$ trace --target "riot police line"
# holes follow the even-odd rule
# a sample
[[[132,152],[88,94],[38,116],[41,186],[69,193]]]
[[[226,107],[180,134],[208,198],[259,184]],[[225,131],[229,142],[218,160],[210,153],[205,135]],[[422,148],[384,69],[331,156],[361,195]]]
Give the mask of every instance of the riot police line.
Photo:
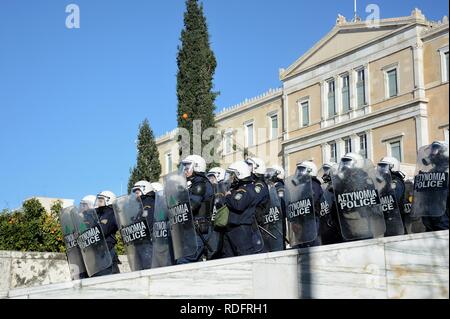
[[[325,163],[319,170],[313,161],[300,161],[293,176],[286,177],[283,167],[276,165],[266,168],[263,159],[252,157],[234,163],[226,169],[217,167],[206,172],[206,160],[193,154],[182,161],[178,170],[164,177],[164,185],[142,181],[135,183],[131,195],[117,196],[106,190],[95,196],[86,196],[78,205],[62,209],[60,220],[66,246],[66,252],[73,280],[119,273],[115,236],[118,231],[123,241],[130,267],[134,271],[230,257],[340,243],[350,241],[448,229],[448,144],[437,141],[418,150],[415,180],[407,180],[401,171],[399,161],[392,157],[383,157],[376,165],[356,153],[345,154],[338,163]]]

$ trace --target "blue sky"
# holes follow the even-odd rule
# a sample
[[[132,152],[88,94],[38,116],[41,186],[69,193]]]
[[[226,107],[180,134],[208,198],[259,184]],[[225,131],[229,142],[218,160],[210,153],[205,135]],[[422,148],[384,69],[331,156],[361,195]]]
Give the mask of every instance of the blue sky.
[[[183,22],[184,0],[155,1],[151,0],[44,0],[36,1],[14,0],[0,0],[0,208],[17,208],[25,198],[35,195],[75,199],[78,203],[81,197],[108,189],[118,194],[125,192],[130,168],[136,161],[135,141],[139,123],[148,118],[156,136],[176,127],[176,53]],[[338,12],[351,19],[353,10],[353,1],[253,0],[205,0],[204,5],[212,44],[218,63],[215,79],[215,89],[222,93],[217,100],[218,109],[230,106],[279,86],[278,69],[290,65],[333,27]],[[366,4],[378,3],[383,18],[409,15],[413,7],[419,7],[429,19],[438,20],[448,13],[448,2],[443,0],[359,1],[359,15],[364,18]],[[70,29],[65,28],[66,7],[70,2],[79,5],[81,13],[81,29]]]

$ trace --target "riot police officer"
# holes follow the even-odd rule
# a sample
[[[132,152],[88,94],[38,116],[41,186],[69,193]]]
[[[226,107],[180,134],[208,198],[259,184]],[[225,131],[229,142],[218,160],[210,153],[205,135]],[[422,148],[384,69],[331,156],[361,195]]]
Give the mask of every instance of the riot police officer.
[[[262,159],[255,157],[251,157],[246,160],[247,165],[248,165],[252,173],[256,195],[257,204],[256,205],[256,219],[252,226],[253,232],[253,238],[256,248],[258,252],[264,252],[268,251],[264,248],[263,238],[259,229],[264,230],[261,226],[263,222],[263,216],[269,212],[270,206],[270,198],[268,186],[265,180],[266,167],[264,162]],[[270,236],[274,234],[266,234]]]
[[[449,196],[448,187],[449,156],[448,149],[448,144],[443,141],[434,141],[429,148],[431,148],[428,157],[422,159],[422,164],[425,166],[431,166],[431,169],[427,171],[430,173],[438,172],[441,173],[446,173],[446,190],[447,194],[445,202],[445,210],[441,216],[426,216],[422,217],[423,224],[425,225],[427,231],[436,231],[445,230],[449,229],[449,223],[448,200]],[[429,199],[432,203],[434,194],[430,192]],[[436,197],[434,200],[437,201],[442,201]]]
[[[208,240],[211,234],[212,229],[211,224],[211,218],[213,210],[214,200],[214,194],[212,185],[206,175],[206,161],[201,156],[195,155],[187,156],[181,163],[187,180],[189,192],[189,196],[194,222],[196,232],[197,250],[193,255],[182,258],[176,261],[178,264],[182,264],[199,261],[204,254],[207,259],[212,252],[212,249],[208,243]]]
[[[333,185],[333,189],[335,193],[336,205],[338,208],[338,216],[344,241],[360,240],[374,238],[383,237],[386,229],[386,226],[383,213],[381,209],[379,193],[376,191],[374,180],[376,173],[374,166],[369,160],[363,158],[360,154],[354,153],[347,153],[342,157],[336,173],[332,174]]]
[[[388,166],[391,174],[392,180],[392,187],[394,191],[394,195],[399,207],[406,234],[416,233],[424,231],[424,225],[423,225],[420,217],[413,217],[410,213],[410,209],[405,209],[408,204],[408,199],[405,197],[406,193],[405,175],[400,169],[400,164],[399,160],[393,157],[384,157],[379,161],[378,166],[383,165]]]
[[[266,179],[273,183],[273,186],[276,188],[277,194],[280,199],[282,203],[283,214],[285,217],[285,203],[284,199],[285,191],[285,186],[284,181],[285,175],[285,171],[281,166],[277,165],[273,165],[269,167],[268,167],[266,171]]]
[[[207,176],[213,187],[215,193],[216,193],[220,190],[218,190],[218,185],[223,182],[225,177],[225,173],[226,173],[224,169],[220,167],[214,167],[208,171]]]
[[[214,195],[214,200],[213,211],[211,220],[213,223],[217,212],[224,204],[225,193],[228,191],[228,187],[226,186],[224,181],[226,172],[223,168],[219,167],[214,167],[208,171],[207,176],[211,183],[213,187]],[[224,229],[214,227],[208,242],[213,252],[210,259],[216,259],[221,258],[221,252],[223,247],[223,243]]]
[[[269,192],[271,204],[269,215],[268,214],[269,219],[266,218],[266,225],[262,227],[268,230],[272,230],[272,237],[269,233],[260,232],[264,239],[264,245],[270,247],[266,247],[265,251],[274,251],[285,250],[287,241],[286,237],[287,233],[286,228],[286,205],[285,198],[284,175],[284,169],[278,165],[272,165],[266,169],[265,179],[267,184],[269,187]],[[278,214],[278,206],[279,208],[279,217]]]
[[[111,266],[95,274],[93,277],[96,277],[105,275],[116,274],[120,272],[118,265],[120,262],[117,253],[115,249],[116,241],[116,235],[118,228],[113,209],[112,205],[116,198],[115,194],[110,191],[103,191],[97,195],[95,204],[97,216],[109,250],[111,256],[112,262]]]
[[[96,200],[96,196],[94,195],[87,195],[83,197],[83,198],[80,202],[80,210],[84,210],[82,211],[89,209],[93,209]]]
[[[136,196],[140,198],[143,208],[142,215],[137,217],[140,219],[143,218],[146,220],[149,233],[152,234],[153,230],[154,219],[155,197],[155,190],[151,184],[147,181],[139,181],[133,186],[132,191]],[[143,242],[140,244],[135,244],[136,250],[136,258],[138,258],[138,265],[143,269],[150,269],[152,264],[152,256],[153,246],[151,242]]]
[[[94,205],[96,200],[96,196],[94,195],[85,195],[80,202],[80,211],[84,211],[89,210],[94,208]],[[80,273],[79,278],[82,279],[89,278],[87,271]]]
[[[285,189],[284,179],[285,177],[285,170],[281,166],[277,165],[273,165],[268,167],[266,171],[266,175],[265,175],[267,183],[272,185],[275,189],[281,206],[282,222],[283,251],[286,247],[287,238],[286,215]]]
[[[320,200],[322,196],[323,192],[321,187],[321,183],[317,177],[318,170],[316,165],[311,161],[302,161],[297,164],[297,168],[296,173],[299,176],[308,175],[311,177],[313,197],[313,202],[315,215],[317,234],[320,234],[320,220],[318,212],[320,211]],[[320,236],[317,237],[313,242],[307,243],[302,244],[294,248],[301,248],[308,247],[317,246],[321,245]]]
[[[253,182],[252,174],[248,165],[245,161],[239,161],[232,164],[227,171],[227,177],[231,186],[231,190],[225,195],[225,203],[229,211],[228,225],[225,231],[224,236],[222,255],[224,257],[228,257],[248,255],[257,253],[253,237],[254,232],[252,228],[255,218],[256,205],[258,204],[258,195],[255,190],[255,186]]]
[[[325,162],[321,169],[322,175],[321,177],[323,182],[322,186],[323,192],[323,196],[321,200],[321,208],[319,212],[320,224],[320,236],[322,245],[326,245],[340,243],[343,241],[342,237],[334,195],[331,177],[332,171],[337,168],[337,163],[331,162]]]

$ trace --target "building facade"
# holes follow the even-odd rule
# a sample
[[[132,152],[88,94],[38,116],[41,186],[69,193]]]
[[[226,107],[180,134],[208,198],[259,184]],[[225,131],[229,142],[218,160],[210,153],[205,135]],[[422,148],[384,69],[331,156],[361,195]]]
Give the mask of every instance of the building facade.
[[[261,157],[269,165],[278,164],[283,166],[289,174],[293,174],[299,161],[312,160],[319,166],[328,161],[338,162],[341,156],[348,152],[357,152],[375,162],[385,156],[395,156],[402,164],[402,170],[409,176],[413,176],[418,148],[435,140],[448,140],[449,66],[449,26],[447,17],[437,22],[427,20],[420,10],[414,9],[410,16],[379,20],[376,25],[361,21],[348,22],[340,15],[334,28],[314,46],[290,66],[280,70],[279,76],[282,87],[222,111],[216,115],[217,125],[222,134],[221,163],[224,168],[247,155]],[[179,161],[175,130],[157,139],[163,176],[172,171]]]

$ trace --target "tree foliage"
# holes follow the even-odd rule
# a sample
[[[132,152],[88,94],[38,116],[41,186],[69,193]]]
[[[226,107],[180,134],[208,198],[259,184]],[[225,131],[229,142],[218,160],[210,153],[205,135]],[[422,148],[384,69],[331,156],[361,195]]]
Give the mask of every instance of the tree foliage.
[[[137,164],[130,171],[130,175],[128,183],[128,193],[131,193],[131,190],[135,183],[141,180],[145,180],[151,182],[155,182],[159,180],[161,173],[161,165],[159,159],[159,152],[155,141],[153,132],[149,124],[149,122],[146,118],[139,127],[139,131],[137,143]]]
[[[59,200],[52,205],[50,212],[47,212],[37,199],[31,199],[24,202],[21,210],[12,212],[5,210],[0,215],[0,250],[23,251],[48,252],[64,252],[65,250],[59,218],[60,211],[62,207],[62,203]]]
[[[178,49],[177,63],[178,67],[177,82],[178,113],[177,115],[178,127],[187,129],[192,137],[194,120],[201,120],[202,132],[206,129],[215,127],[215,118],[214,113],[216,108],[215,102],[218,92],[213,92],[213,82],[215,71],[217,64],[216,59],[210,45],[207,23],[203,11],[203,6],[196,0],[186,0],[186,11],[184,15],[184,28],[181,33],[181,45]],[[191,137],[190,144],[190,149],[193,150],[193,140]],[[202,147],[207,144],[211,140],[202,141]]]

